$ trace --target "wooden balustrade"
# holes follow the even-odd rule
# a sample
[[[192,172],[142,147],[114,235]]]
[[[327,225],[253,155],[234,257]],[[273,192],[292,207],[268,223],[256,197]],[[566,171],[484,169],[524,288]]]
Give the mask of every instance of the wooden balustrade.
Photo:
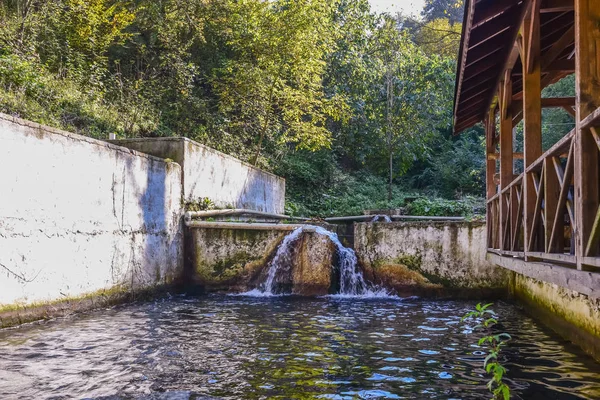
[[[498,254],[550,260],[568,263],[576,263],[573,253],[572,238],[575,211],[573,199],[574,195],[573,191],[574,141],[575,130],[573,130],[547,151],[509,184],[488,200],[488,248]],[[524,223],[525,200],[523,194],[524,179],[528,179],[535,192],[535,204],[531,228],[526,230]],[[500,207],[503,203],[508,211],[505,221],[500,221]],[[530,239],[525,242],[525,234]]]

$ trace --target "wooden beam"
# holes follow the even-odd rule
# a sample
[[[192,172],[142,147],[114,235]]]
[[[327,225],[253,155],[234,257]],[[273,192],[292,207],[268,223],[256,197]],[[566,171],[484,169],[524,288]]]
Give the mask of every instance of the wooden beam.
[[[529,22],[528,26],[529,32],[525,37],[527,38],[526,44],[527,44],[526,58],[524,63],[523,69],[526,69],[529,74],[533,73],[537,60],[540,56],[540,38],[539,34],[540,30],[540,12],[539,12],[541,0],[532,0],[530,13],[528,18]]]
[[[573,144],[571,144],[567,160],[565,169],[561,177],[559,174],[559,176],[561,183],[561,187],[558,200],[558,205],[556,209],[552,227],[552,231],[549,243],[550,243],[550,252],[562,252],[564,245],[559,242],[563,238],[564,232],[562,231],[564,222],[563,214],[566,203],[571,182],[573,175]]]
[[[566,12],[574,10],[574,4],[573,0],[543,0],[540,10],[541,13],[549,13]]]
[[[543,89],[549,85],[555,82],[556,82],[566,76],[566,75],[560,72],[549,72],[545,74],[541,80],[541,88]]]
[[[486,122],[485,126],[486,130],[486,151],[488,156],[486,166],[486,185],[487,199],[489,199],[495,195],[498,190],[494,181],[494,176],[496,172],[496,159],[488,157],[492,154],[495,154],[495,147],[494,142],[496,121],[495,123],[495,110],[490,110],[486,118]],[[491,219],[487,220],[491,222]]]
[[[544,246],[545,252],[549,253],[552,247],[551,240],[554,225],[558,207],[561,188],[559,177],[556,168],[556,163],[560,163],[558,157],[547,158],[543,166],[545,179],[544,184]],[[564,219],[561,214],[557,217],[562,220]]]
[[[513,71],[509,68],[505,70],[504,76],[504,80],[500,86],[500,90],[501,96],[498,97],[501,99],[500,103],[501,117],[502,121],[507,119],[507,114],[510,109],[512,101],[512,88],[511,71]]]
[[[518,122],[521,122],[523,118],[523,112],[522,107],[520,110],[515,113],[513,110],[513,122],[512,120],[513,127],[514,127],[520,123]]]
[[[564,59],[566,60],[556,60],[553,62],[546,68],[541,71],[544,73],[559,73],[567,75],[575,73],[575,60]],[[523,74],[520,72],[513,72],[513,76],[516,78],[520,78]],[[515,84],[516,83],[521,81],[517,79],[514,79]]]
[[[587,118],[595,112],[600,106],[600,27],[598,23],[600,19],[600,2],[596,0],[575,0],[576,82],[576,119],[574,180],[575,196],[575,253],[578,259],[578,269],[583,268],[582,259],[588,256],[597,256],[597,248],[589,248],[588,243],[592,236],[594,224],[598,211],[599,200],[598,185],[599,180],[598,161],[598,150],[590,130],[586,128],[590,124]]]
[[[596,127],[600,121],[600,108],[598,108],[585,117],[581,122],[580,127],[580,129],[588,129],[594,127]]]
[[[537,280],[546,282],[584,294],[595,299],[600,297],[600,274],[586,271],[579,271],[572,268],[563,267],[552,263],[534,262],[528,262],[512,257],[503,257],[499,255],[488,253],[487,258],[492,262],[502,267]]]
[[[576,118],[576,112],[574,108],[572,107],[566,106],[562,108],[573,117]]]
[[[551,64],[567,47],[573,43],[575,39],[574,32],[574,27],[571,27],[561,36],[543,56],[542,59],[541,66],[543,70],[546,70]]]
[[[524,43],[535,43],[539,45],[525,46],[521,55],[521,60],[533,60],[533,66],[532,71],[524,67],[523,84],[524,146],[524,165],[525,169],[536,161],[542,155],[541,138],[541,68],[539,51],[540,31],[540,25],[529,16],[524,20],[522,30]],[[524,248],[528,250],[534,249],[530,242],[534,237],[533,230],[538,228],[534,222],[539,216],[540,210],[536,208],[536,201],[543,196],[538,196],[531,174],[526,174],[523,187],[524,199]],[[528,50],[538,52],[537,54],[527,54]]]
[[[482,44],[499,35],[510,28],[514,22],[514,16],[510,13],[502,13],[478,27],[472,29],[472,31],[469,42],[469,49],[473,49],[477,46]]]
[[[504,77],[505,81],[502,82],[499,89],[500,125],[500,192],[509,186],[514,177],[513,152],[513,138],[512,115],[510,111],[510,103],[512,99],[512,89],[510,69],[506,69]],[[500,218],[501,232],[500,236],[501,240],[500,244],[500,248],[504,250],[509,249],[510,233],[509,227],[510,217],[510,203],[506,202],[504,196],[500,196]]]
[[[464,76],[464,72],[467,66],[468,45],[470,33],[472,25],[475,7],[475,1],[470,1],[466,13],[466,19],[463,24],[462,35],[463,35],[459,51],[460,58],[458,61],[458,77],[455,90],[455,101],[454,110],[455,119],[454,123],[456,124],[457,115]]]
[[[541,98],[541,108],[566,108],[575,106],[575,97],[560,97],[558,98]],[[513,100],[512,105],[512,110],[514,116],[521,110],[523,106],[523,102],[519,100]]]
[[[555,60],[548,65],[544,70],[544,72],[560,72],[570,74],[575,72],[575,59],[564,59],[562,60]]]
[[[509,9],[515,6],[514,0],[494,0],[486,7],[480,7],[476,12],[473,19],[472,27],[477,27],[495,17],[499,14],[508,11],[510,12]]]
[[[486,46],[480,46],[476,47],[468,53],[468,59],[465,68],[475,63],[480,61],[485,58],[493,56],[497,60],[503,57],[502,52],[506,45],[507,39],[506,32],[501,35],[495,37],[486,43]],[[496,54],[498,52],[501,54]]]
[[[496,160],[500,159],[500,154],[498,153],[488,153],[488,160]],[[513,159],[523,159],[523,153],[521,152],[513,152]]]
[[[492,57],[486,58],[478,62],[471,65],[466,69],[464,78],[463,83],[464,84],[470,80],[483,73],[488,72],[490,69],[497,68],[498,61]],[[573,61],[573,71],[574,69],[574,59]]]

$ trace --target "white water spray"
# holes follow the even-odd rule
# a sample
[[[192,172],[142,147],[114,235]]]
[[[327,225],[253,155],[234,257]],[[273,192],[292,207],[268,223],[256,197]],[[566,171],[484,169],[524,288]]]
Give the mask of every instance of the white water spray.
[[[267,278],[262,288],[261,287],[263,295],[275,295],[275,281],[277,274],[280,270],[282,265],[292,257],[293,246],[303,232],[303,226],[294,230],[289,235],[285,236],[282,242],[277,249],[276,253],[270,263]]]
[[[316,233],[325,236],[330,239],[335,246],[337,251],[340,280],[339,285],[339,292],[333,297],[391,297],[384,289],[375,287],[366,282],[361,271],[359,270],[357,258],[354,250],[344,247],[336,234],[321,227],[308,225],[295,229],[291,234],[287,235],[277,249],[275,255],[269,264],[266,281],[257,289],[244,293],[244,295],[263,297],[278,295],[276,285],[277,276],[282,272],[282,268],[289,266],[296,243],[299,239],[305,228],[309,228]]]

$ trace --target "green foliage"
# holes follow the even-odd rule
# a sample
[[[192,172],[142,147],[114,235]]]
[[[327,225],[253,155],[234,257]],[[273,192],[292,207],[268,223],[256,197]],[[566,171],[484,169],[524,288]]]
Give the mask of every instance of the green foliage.
[[[408,172],[405,179],[410,186],[447,198],[460,198],[466,195],[484,196],[485,168],[485,139],[481,128],[473,128],[464,132],[458,137],[453,135],[449,132],[445,134],[440,134],[432,145],[432,155],[414,165]]]
[[[186,202],[185,207],[186,211],[205,211],[215,209],[215,205],[213,201],[209,198],[205,197],[198,200],[199,201],[190,202]]]
[[[471,217],[477,214],[480,214],[483,207],[484,201],[482,198],[466,197],[460,200],[449,200],[438,198],[425,198],[421,197],[410,203],[407,207],[407,215],[428,216],[460,216]]]
[[[418,192],[452,199],[481,194],[484,163],[481,136],[476,132],[457,139],[449,135],[459,28],[456,17],[457,1],[428,0],[422,22],[371,14],[368,0],[159,0],[7,0],[0,3],[0,109],[1,112],[102,139],[115,132],[119,137],[185,136],[284,176],[288,184],[287,211],[296,215],[319,216],[360,213],[367,208],[404,207],[404,198]]]
[[[498,322],[496,314],[490,307],[492,303],[484,304],[478,303],[475,310],[468,312],[461,318],[461,323],[468,319],[475,319],[480,322],[475,326],[473,330],[483,330],[487,334],[478,340],[478,346],[484,345],[488,347],[488,354],[484,360],[483,366],[486,372],[492,376],[487,385],[493,396],[492,400],[509,400],[511,396],[510,388],[503,380],[507,370],[500,362],[499,357],[502,349],[512,337],[507,333],[492,334],[492,329]]]
[[[425,0],[424,8],[421,14],[425,19],[429,21],[442,18],[447,19],[452,23],[461,22],[463,18],[463,12],[464,0]]]

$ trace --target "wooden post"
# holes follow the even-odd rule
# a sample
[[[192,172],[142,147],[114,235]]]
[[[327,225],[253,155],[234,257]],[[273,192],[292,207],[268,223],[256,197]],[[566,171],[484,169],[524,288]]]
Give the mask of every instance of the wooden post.
[[[541,78],[540,55],[540,24],[535,21],[540,16],[534,5],[531,11],[525,19],[522,27],[523,43],[521,55],[522,64],[531,68],[523,67],[523,109],[524,131],[524,165],[525,169],[541,156],[542,152],[541,141]],[[529,249],[529,239],[531,235],[537,197],[532,174],[525,174],[523,184],[524,218],[524,241],[525,249]]]
[[[505,77],[500,86],[501,95],[500,96],[500,191],[506,188],[512,182],[514,173],[513,164],[513,132],[511,106],[512,92],[511,71],[509,68],[505,73]],[[500,249],[505,250],[510,249],[506,242],[508,226],[506,222],[510,219],[509,206],[504,197],[510,194],[500,194]]]
[[[543,175],[545,180],[544,185],[544,243],[545,252],[550,253],[552,247],[554,247],[550,241],[554,224],[554,219],[557,214],[556,212],[561,189],[558,175],[555,166],[555,162],[559,163],[558,159],[549,158],[544,161],[543,166],[544,171]],[[564,218],[564,215],[559,215],[558,218]],[[563,235],[561,231],[560,238],[562,239]],[[559,224],[559,225],[562,230],[562,224]]]
[[[488,200],[496,194],[497,188],[494,180],[494,176],[496,172],[496,164],[494,140],[496,127],[495,118],[495,110],[490,110],[488,114],[485,126],[486,128],[486,153],[487,158],[486,167],[486,192]]]
[[[578,269],[582,269],[582,257],[597,256],[597,248],[592,248],[586,253],[588,241],[592,234],[592,230],[597,212],[599,200],[598,189],[598,153],[597,146],[589,129],[581,129],[581,121],[600,106],[600,2],[596,0],[575,0],[575,36],[576,58],[576,130],[574,146],[575,232],[575,251]]]
[[[494,143],[495,137],[495,109],[489,111],[485,124],[486,146],[486,196],[488,201],[497,193],[497,187],[495,183],[494,178],[496,171],[496,166],[495,147]],[[494,243],[495,220],[491,202],[486,205],[487,245],[488,248],[492,248]]]

